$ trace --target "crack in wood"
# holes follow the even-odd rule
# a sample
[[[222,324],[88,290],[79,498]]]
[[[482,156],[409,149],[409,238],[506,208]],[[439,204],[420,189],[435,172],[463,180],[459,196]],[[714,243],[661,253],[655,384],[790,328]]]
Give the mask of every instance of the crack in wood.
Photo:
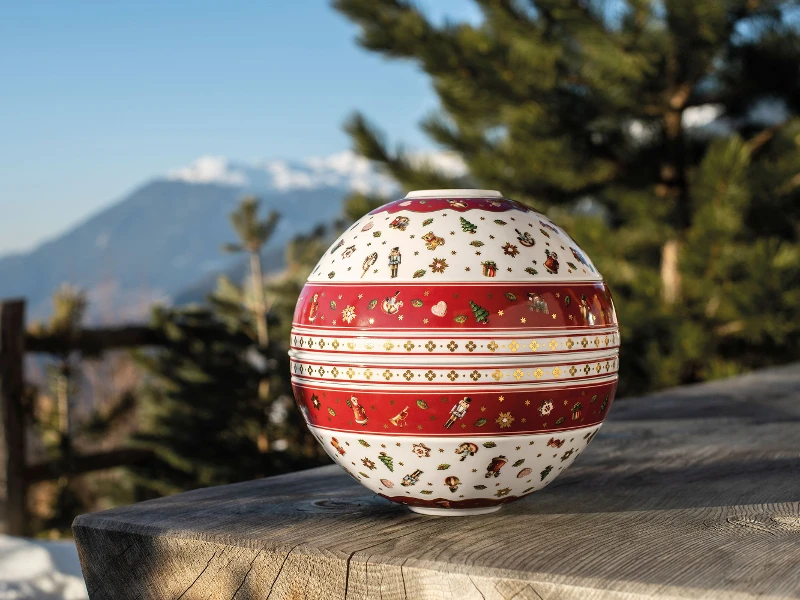
[[[212,555],[207,562],[205,566],[195,579],[189,586],[189,587],[185,589],[183,593],[180,594],[176,600],[179,600],[184,597],[189,590],[194,586],[203,574],[208,568],[211,563],[217,554],[216,550]]]

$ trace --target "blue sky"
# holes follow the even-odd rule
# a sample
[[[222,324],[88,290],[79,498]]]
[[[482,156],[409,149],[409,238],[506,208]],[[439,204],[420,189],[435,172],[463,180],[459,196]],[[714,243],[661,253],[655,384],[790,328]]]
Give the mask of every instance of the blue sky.
[[[386,130],[391,138],[420,149],[431,147],[415,125],[437,103],[426,77],[411,63],[388,62],[359,48],[353,40],[358,30],[322,0],[213,2],[205,0],[159,2],[148,0],[127,3],[77,0],[70,1],[6,2],[0,16],[0,255],[30,248],[76,223],[145,180],[187,164],[203,154],[220,155],[247,161],[268,158],[296,158],[334,153],[350,147],[340,125],[349,113],[359,108]],[[421,3],[434,18],[477,19],[475,5],[465,0],[428,0]]]

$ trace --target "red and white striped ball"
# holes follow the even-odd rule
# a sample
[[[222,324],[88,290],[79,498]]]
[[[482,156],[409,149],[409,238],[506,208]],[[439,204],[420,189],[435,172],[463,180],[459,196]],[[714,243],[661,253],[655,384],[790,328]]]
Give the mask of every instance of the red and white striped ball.
[[[619,331],[611,295],[600,274],[575,241],[549,218],[492,190],[428,190],[413,192],[370,213],[351,226],[321,258],[300,295],[294,314],[290,355],[295,398],[316,438],[338,464],[372,492],[426,514],[462,515],[488,512],[547,486],[574,461],[598,431],[612,404],[617,385]]]

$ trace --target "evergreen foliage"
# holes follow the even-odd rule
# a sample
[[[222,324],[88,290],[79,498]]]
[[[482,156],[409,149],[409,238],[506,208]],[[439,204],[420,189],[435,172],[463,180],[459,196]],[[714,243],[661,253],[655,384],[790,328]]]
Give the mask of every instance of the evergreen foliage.
[[[553,0],[476,0],[484,18],[478,25],[450,21],[436,25],[407,0],[336,0],[333,5],[359,26],[361,45],[388,58],[413,61],[430,76],[441,105],[421,126],[436,144],[461,155],[470,175],[453,181],[427,166],[416,168],[402,149],[392,149],[364,116],[357,114],[346,124],[356,149],[396,179],[403,188],[480,187],[494,189],[547,213],[571,232],[604,274],[613,292],[622,329],[621,392],[630,393],[728,375],[800,357],[800,76],[800,14],[797,3],[777,0],[671,0],[575,1]],[[378,199],[360,198],[366,209]]]
[[[287,249],[287,269],[284,276],[265,286],[259,273],[251,271],[251,289],[245,288],[221,276],[216,290],[208,299],[208,305],[154,310],[153,325],[168,342],[155,350],[140,353],[137,358],[149,375],[140,410],[142,429],[136,441],[156,451],[157,461],[134,470],[141,488],[154,495],[245,480],[311,467],[326,462],[324,452],[305,426],[301,413],[295,407],[289,380],[288,343],[294,304],[311,269],[331,240],[326,228],[319,228],[309,235],[295,239]],[[256,211],[250,211],[245,222],[254,224],[278,221],[276,216],[260,222]],[[264,313],[268,344],[264,346],[258,320]],[[245,250],[261,252],[257,243],[248,246],[240,231]],[[245,200],[236,215],[249,210],[252,200]],[[263,305],[250,299],[260,294],[265,298]],[[269,313],[260,312],[269,300]],[[262,244],[269,234],[258,237]]]

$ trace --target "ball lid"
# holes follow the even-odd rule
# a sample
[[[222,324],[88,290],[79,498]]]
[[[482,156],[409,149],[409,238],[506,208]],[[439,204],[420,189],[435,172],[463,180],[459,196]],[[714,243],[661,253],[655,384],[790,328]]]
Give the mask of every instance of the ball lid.
[[[310,282],[375,283],[392,283],[517,282],[602,281],[602,276],[575,241],[548,217],[493,190],[463,189],[418,190],[374,210],[354,223],[321,258],[309,277]]]

